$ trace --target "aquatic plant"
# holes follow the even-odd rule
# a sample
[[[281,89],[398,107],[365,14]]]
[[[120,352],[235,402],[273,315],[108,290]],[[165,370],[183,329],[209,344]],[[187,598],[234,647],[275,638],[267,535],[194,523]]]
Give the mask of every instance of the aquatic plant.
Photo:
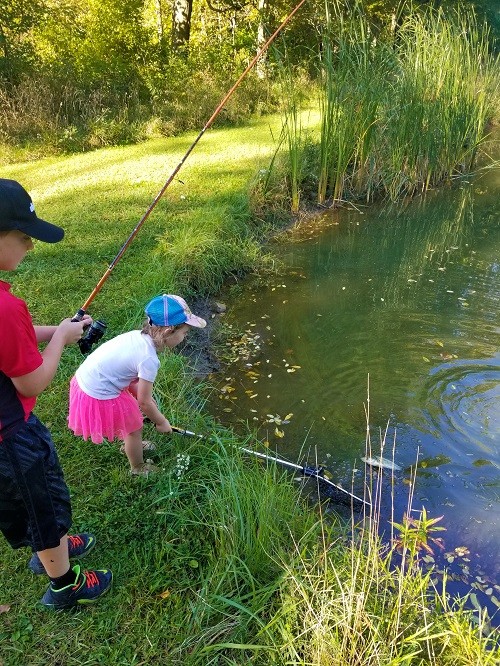
[[[423,550],[427,553],[433,555],[434,551],[431,545],[432,544],[444,550],[444,544],[442,538],[431,536],[433,533],[447,529],[436,524],[443,519],[443,516],[432,518],[428,517],[425,507],[422,507],[420,518],[414,518],[406,512],[403,517],[402,523],[393,522],[390,524],[399,531],[399,535],[393,540],[393,548],[401,553],[407,548],[413,556]]]

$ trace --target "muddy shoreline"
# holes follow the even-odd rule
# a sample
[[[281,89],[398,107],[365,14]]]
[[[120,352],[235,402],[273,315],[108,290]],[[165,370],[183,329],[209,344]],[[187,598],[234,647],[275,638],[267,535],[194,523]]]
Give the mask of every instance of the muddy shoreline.
[[[211,298],[200,298],[192,300],[192,310],[196,315],[201,317],[206,320],[207,326],[203,329],[194,328],[185,343],[179,351],[189,360],[189,373],[198,378],[203,378],[222,369],[222,364],[217,358],[213,350],[213,340],[214,332],[219,322],[220,317],[224,315],[226,309],[225,305]]]

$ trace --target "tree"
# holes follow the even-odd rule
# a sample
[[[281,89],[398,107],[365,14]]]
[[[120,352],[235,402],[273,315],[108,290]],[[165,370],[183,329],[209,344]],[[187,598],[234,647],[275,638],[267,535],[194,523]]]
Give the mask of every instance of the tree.
[[[174,52],[178,52],[189,45],[191,30],[191,19],[193,7],[193,0],[173,0],[172,21],[172,30],[171,45]]]
[[[35,24],[42,21],[46,12],[46,7],[42,0],[1,0],[0,9],[0,46],[1,50],[0,63],[0,71],[8,76],[14,73],[13,60],[26,58],[30,52],[29,41],[23,43],[23,39]]]

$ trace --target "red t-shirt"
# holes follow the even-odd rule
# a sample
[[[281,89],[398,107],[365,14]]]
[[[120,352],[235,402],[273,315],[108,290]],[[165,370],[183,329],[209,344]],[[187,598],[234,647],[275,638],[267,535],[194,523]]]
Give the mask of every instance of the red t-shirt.
[[[36,402],[36,397],[25,397],[18,392],[10,378],[22,376],[34,371],[42,364],[43,360],[37,345],[36,336],[31,317],[24,301],[10,293],[10,285],[0,280],[0,441],[6,437],[13,435],[27,418],[34,407]]]

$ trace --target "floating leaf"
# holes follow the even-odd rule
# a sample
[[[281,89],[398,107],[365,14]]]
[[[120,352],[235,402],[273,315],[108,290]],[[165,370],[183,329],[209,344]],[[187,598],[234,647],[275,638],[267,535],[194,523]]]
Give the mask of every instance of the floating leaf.
[[[469,597],[472,604],[478,611],[482,612],[482,609],[480,604],[475,593],[471,593]]]
[[[444,347],[444,343],[440,340],[437,340],[436,343],[438,346],[443,347]]]
[[[283,438],[285,433],[284,432],[280,430],[276,427],[274,432],[277,437],[282,438]]]
[[[468,548],[463,546],[459,546],[454,549],[454,551],[458,557],[463,557],[471,552],[469,550]]]
[[[291,413],[287,414],[284,418],[284,420],[288,420],[292,418],[293,417],[293,413]]]
[[[422,357],[425,362],[430,363],[430,360],[426,357],[424,356]]]

